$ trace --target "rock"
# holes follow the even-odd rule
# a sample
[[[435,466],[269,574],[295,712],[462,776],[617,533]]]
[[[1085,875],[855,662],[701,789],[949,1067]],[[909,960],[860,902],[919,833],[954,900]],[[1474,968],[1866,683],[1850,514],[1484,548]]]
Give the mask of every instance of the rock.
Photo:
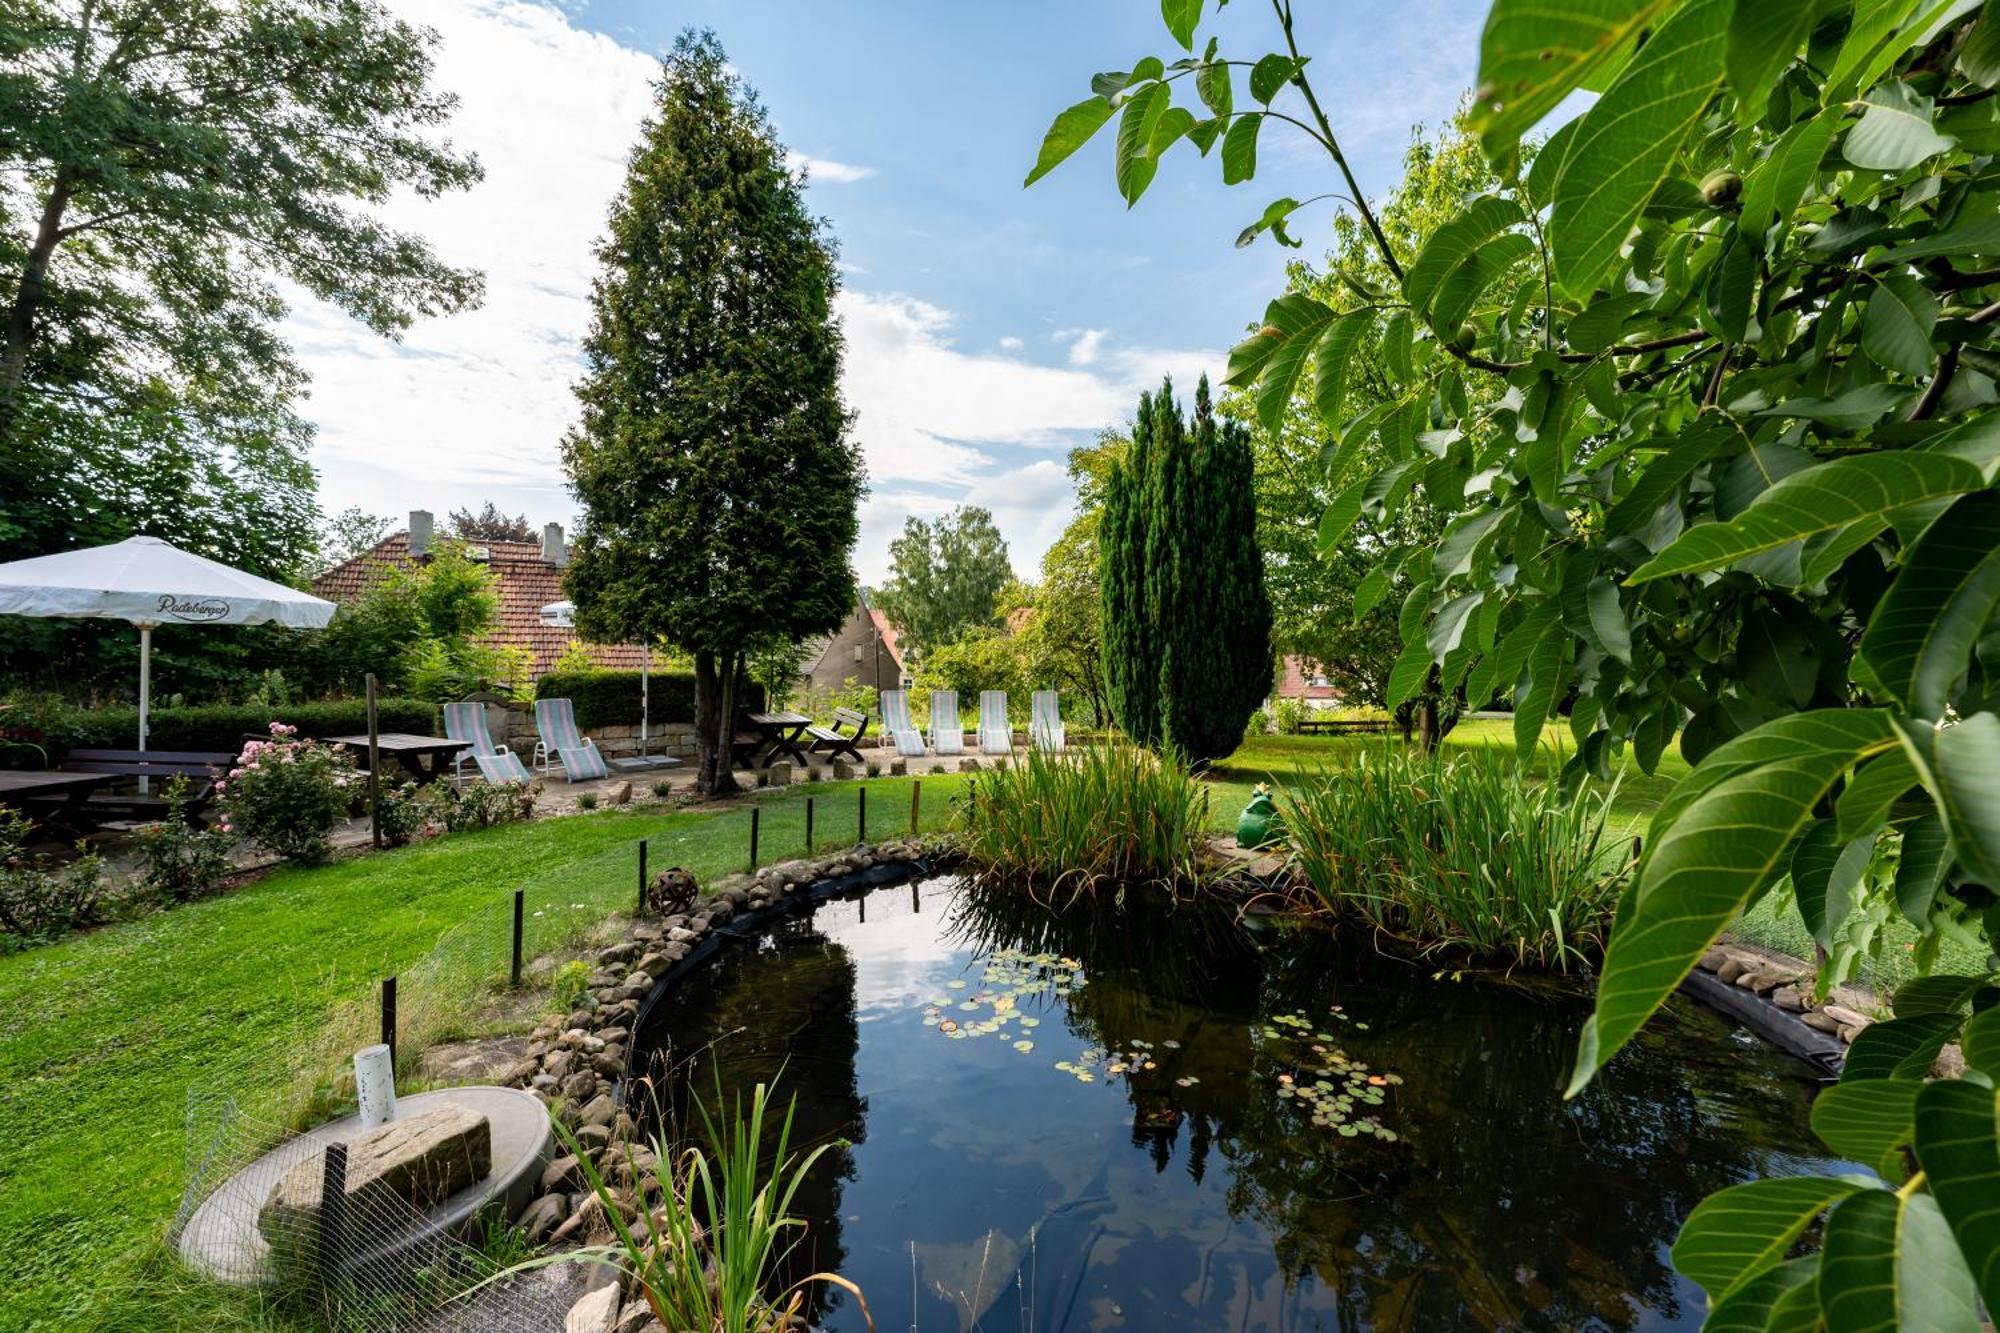
[[[788,762],[777,762],[769,766],[768,773],[768,782],[771,787],[781,787],[788,786],[792,779],[792,765]]]
[[[1851,1044],[1868,1025],[1862,1024],[1860,1025],[1842,1025],[1838,1033],[1839,1040],[1846,1044]]]
[[[569,1214],[568,1196],[560,1192],[543,1195],[532,1202],[515,1223],[529,1245],[539,1245]]]
[[[664,1327],[653,1317],[650,1309],[642,1298],[628,1303],[620,1315],[613,1333],[651,1333],[655,1330],[665,1333]]]
[[[598,961],[606,966],[629,962],[640,954],[640,944],[633,940],[628,940],[599,950]]]
[[[976,757],[968,756],[959,760],[958,771],[963,772],[975,772],[981,769],[980,761]]]
[[[893,777],[903,777],[907,775],[908,769],[907,759],[899,757],[891,761],[889,767],[889,774]]]
[[[623,1075],[623,1065],[622,1048],[619,1048],[619,1054],[614,1055],[608,1050],[593,1057],[593,1067],[602,1077],[614,1079]]]
[[[688,944],[698,939],[697,933],[685,926],[677,926],[668,932],[668,942],[679,944]]]
[[[589,1292],[570,1309],[565,1320],[563,1333],[615,1333],[619,1311],[620,1295],[618,1285],[613,1283]]]
[[[1779,987],[1770,993],[1770,998],[1777,1007],[1791,1013],[1799,1014],[1806,1010],[1806,999],[1797,984],[1789,984]]]
[[[542,1065],[543,1072],[559,1082],[570,1074],[576,1057],[573,1050],[565,1048],[556,1050],[545,1058]]]
[[[831,764],[832,775],[834,780],[838,781],[851,780],[855,775],[855,767],[845,759],[834,759]]]
[[[629,780],[623,782],[609,793],[609,802],[614,805],[629,805],[633,796],[633,787]]]
[[[579,1114],[582,1125],[600,1125],[608,1127],[617,1114],[617,1105],[608,1094],[600,1094],[582,1107]]]
[[[1804,1023],[1818,1031],[1831,1035],[1837,1034],[1841,1026],[1837,1020],[1829,1016],[1822,1010],[1807,1010],[1800,1015]]]
[[[579,1147],[590,1153],[600,1153],[609,1146],[611,1135],[608,1125],[600,1125],[586,1124],[577,1130],[574,1135]]]
[[[1821,1007],[1821,1011],[1840,1025],[1861,1028],[1870,1025],[1872,1019],[1852,1009],[1836,1003],[1829,1003]]]
[[[1719,971],[1724,962],[1728,960],[1729,954],[1720,947],[1715,947],[1708,950],[1700,959],[1698,965],[1704,970],[1711,972]]]
[[[544,1170],[539,1182],[540,1191],[544,1194],[573,1189],[579,1186],[585,1178],[579,1158],[574,1155],[568,1155],[551,1162]]]
[[[1717,978],[1727,984],[1732,984],[1750,969],[1739,957],[1729,956],[1716,971]]]
[[[347,1142],[346,1197],[349,1216],[386,1216],[397,1201],[423,1210],[489,1174],[492,1169],[491,1129],[486,1116],[458,1106],[443,1106],[363,1132]],[[316,1232],[325,1167],[324,1152],[315,1154],[291,1168],[274,1185],[259,1214],[259,1229],[277,1247],[293,1243]]]
[[[561,1085],[563,1095],[571,1101],[580,1103],[587,1100],[596,1094],[599,1081],[598,1077],[593,1071],[585,1070],[570,1075]]]
[[[1761,995],[1768,995],[1780,987],[1794,982],[1798,979],[1796,973],[1788,969],[1767,967],[1740,976],[1736,984]]]
[[[499,1037],[447,1043],[432,1047],[424,1052],[421,1065],[423,1077],[436,1084],[449,1086],[482,1083],[507,1082],[528,1053],[529,1041],[519,1037]],[[531,1068],[520,1076],[524,1080],[533,1075]]]

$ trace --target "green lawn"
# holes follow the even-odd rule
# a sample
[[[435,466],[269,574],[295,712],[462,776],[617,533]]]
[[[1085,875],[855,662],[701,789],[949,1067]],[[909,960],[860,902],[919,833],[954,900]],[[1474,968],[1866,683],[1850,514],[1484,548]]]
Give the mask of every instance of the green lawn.
[[[367,1032],[378,978],[402,974],[404,1030],[477,1026],[477,1010],[433,983],[463,984],[469,958],[483,977],[504,970],[512,890],[528,889],[531,956],[636,897],[636,839],[650,839],[653,865],[683,864],[705,879],[745,865],[748,810],[694,815],[641,807],[473,832],[312,870],[285,869],[237,892],[0,959],[0,1314],[0,1329],[215,1329],[289,1327],[282,1318],[252,1302],[178,1281],[157,1246],[184,1186],[185,1098],[190,1084],[229,1090],[244,1098],[248,1115],[273,1121],[295,1113],[315,1070]],[[818,784],[761,798],[761,860],[774,861],[803,851],[805,796],[816,798],[816,839],[822,847],[855,839],[857,786]],[[908,827],[910,782],[890,779],[868,783],[870,834],[888,837]],[[940,827],[958,778],[924,781],[923,825]]]

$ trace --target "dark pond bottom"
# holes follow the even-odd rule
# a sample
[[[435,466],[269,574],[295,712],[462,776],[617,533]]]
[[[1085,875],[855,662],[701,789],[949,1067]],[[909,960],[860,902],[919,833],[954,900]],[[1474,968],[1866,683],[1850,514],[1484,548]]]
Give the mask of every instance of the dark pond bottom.
[[[1587,1003],[1572,993],[1441,977],[1314,928],[1237,926],[1227,914],[1154,904],[1049,913],[1018,893],[934,880],[825,905],[722,957],[667,1001],[640,1041],[675,1070],[662,1086],[725,1096],[772,1079],[797,1100],[797,1141],[834,1144],[795,1203],[811,1227],[794,1273],[833,1269],[862,1285],[878,1329],[924,1333],[1062,1333],[1066,1330],[1643,1329],[1698,1325],[1703,1296],[1672,1271],[1666,1252],[1687,1212],[1709,1191],[1754,1176],[1800,1172],[1824,1164],[1807,1129],[1811,1073],[1679,999],[1579,1099],[1559,1098]],[[866,1327],[851,1295],[826,1292],[817,1315],[842,1333]],[[689,1125],[686,1104],[664,1112]]]

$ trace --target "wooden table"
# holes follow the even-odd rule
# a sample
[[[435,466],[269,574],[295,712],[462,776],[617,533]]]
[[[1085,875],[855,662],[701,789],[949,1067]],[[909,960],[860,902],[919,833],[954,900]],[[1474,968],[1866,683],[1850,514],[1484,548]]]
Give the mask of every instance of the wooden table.
[[[447,774],[452,759],[471,747],[471,742],[409,733],[390,732],[377,734],[376,747],[381,756],[395,759],[412,779],[420,785],[428,784]],[[325,743],[343,746],[355,752],[359,762],[364,764],[368,761],[369,739],[364,735],[329,737]]]
[[[1388,734],[1393,723],[1385,719],[1318,719],[1306,718],[1299,723],[1300,734],[1314,735],[1323,734]]]
[[[798,741],[812,721],[810,717],[790,712],[780,713],[754,713],[746,715],[746,721],[759,735],[759,742],[751,751],[751,766],[766,766],[780,757],[789,759],[803,769],[809,761]]]
[[[56,771],[0,771],[0,805],[11,805],[23,811],[37,824],[59,834],[76,837],[88,831],[89,822],[83,815],[83,805],[94,791],[113,780],[113,775]]]

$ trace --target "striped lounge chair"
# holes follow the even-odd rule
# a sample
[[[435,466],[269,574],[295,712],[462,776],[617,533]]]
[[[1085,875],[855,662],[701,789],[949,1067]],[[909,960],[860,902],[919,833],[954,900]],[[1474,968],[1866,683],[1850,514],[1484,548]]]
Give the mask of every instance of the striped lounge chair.
[[[1050,690],[1033,692],[1031,704],[1031,739],[1036,748],[1047,753],[1061,753],[1066,747],[1066,733],[1059,713],[1057,692]]]
[[[470,748],[459,753],[453,760],[455,780],[463,780],[462,767],[469,759],[487,782],[497,784],[513,782],[528,784],[532,777],[519,757],[506,746],[496,744],[491,737],[484,704],[475,702],[445,703],[443,710],[444,727],[448,739],[469,742]]]
[[[941,689],[932,691],[930,695],[931,721],[931,742],[934,752],[940,756],[964,754],[964,731],[959,712],[958,696],[955,690]]]
[[[608,765],[592,740],[580,735],[569,698],[548,698],[536,700],[535,709],[539,739],[535,754],[536,766],[547,773],[558,758],[564,768],[566,780],[572,782],[600,779],[608,776]]]
[[[1013,751],[1013,735],[1008,713],[1008,697],[1004,690],[981,691],[978,736],[980,752],[987,755],[1011,755]]]
[[[911,718],[907,690],[882,691],[879,702],[883,728],[891,737],[898,755],[908,757],[922,757],[927,753],[923,735]]]

